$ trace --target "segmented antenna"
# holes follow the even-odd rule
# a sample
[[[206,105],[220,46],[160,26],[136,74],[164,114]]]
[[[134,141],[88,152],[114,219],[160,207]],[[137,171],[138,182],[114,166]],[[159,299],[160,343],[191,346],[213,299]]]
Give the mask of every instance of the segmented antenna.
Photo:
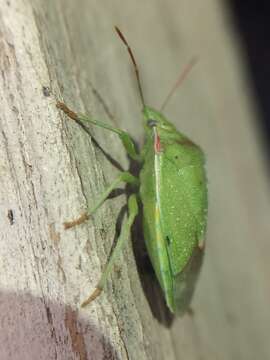
[[[179,77],[169,93],[165,99],[160,109],[161,113],[177,89],[183,82],[194,66],[198,61],[198,57],[193,57],[185,67],[183,71],[181,73]]]
[[[138,68],[133,52],[124,36],[120,30],[116,25],[115,28],[115,29],[118,35],[126,47],[130,56],[132,62],[134,67],[137,80],[137,82],[141,99],[143,106],[144,107],[145,107],[145,103],[142,89],[139,72]]]

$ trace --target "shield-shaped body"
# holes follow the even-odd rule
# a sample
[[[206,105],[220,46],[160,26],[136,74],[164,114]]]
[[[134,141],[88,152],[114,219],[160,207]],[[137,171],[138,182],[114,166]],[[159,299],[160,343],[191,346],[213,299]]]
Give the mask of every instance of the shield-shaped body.
[[[143,206],[143,222],[146,247],[160,285],[164,292],[167,304],[171,311],[178,314],[185,313],[190,303],[203,256],[203,244],[206,226],[207,208],[207,194],[206,177],[204,167],[204,157],[201,149],[186,137],[177,131],[174,126],[170,123],[159,113],[146,107],[144,113],[147,131],[147,137],[143,152],[144,163],[140,175],[140,195]]]

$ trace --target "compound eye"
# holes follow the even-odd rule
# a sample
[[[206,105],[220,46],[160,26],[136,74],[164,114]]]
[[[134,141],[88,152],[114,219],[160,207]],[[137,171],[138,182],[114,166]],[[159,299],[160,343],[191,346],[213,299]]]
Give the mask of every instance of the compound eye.
[[[149,119],[147,122],[148,127],[152,128],[153,127],[157,126],[157,121],[152,119]]]

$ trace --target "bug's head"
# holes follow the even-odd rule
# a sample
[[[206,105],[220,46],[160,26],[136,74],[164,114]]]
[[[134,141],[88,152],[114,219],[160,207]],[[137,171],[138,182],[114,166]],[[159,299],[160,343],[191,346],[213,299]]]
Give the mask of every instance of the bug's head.
[[[175,127],[169,122],[166,119],[161,113],[153,109],[146,106],[143,109],[143,115],[145,127],[148,129],[152,129],[155,127],[169,131],[175,131]]]

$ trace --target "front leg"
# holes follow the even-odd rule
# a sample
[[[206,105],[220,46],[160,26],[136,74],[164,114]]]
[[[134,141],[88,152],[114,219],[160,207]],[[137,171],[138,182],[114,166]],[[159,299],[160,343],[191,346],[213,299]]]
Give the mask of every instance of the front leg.
[[[110,125],[96,120],[92,118],[88,115],[76,113],[70,109],[62,102],[58,101],[56,105],[58,107],[57,108],[61,109],[64,113],[72,119],[76,121],[90,122],[91,123],[95,125],[113,132],[117,134],[119,137],[126,151],[131,158],[136,161],[142,161],[142,159],[140,155],[136,150],[136,148],[134,142],[129,134],[123,130],[113,127]]]

